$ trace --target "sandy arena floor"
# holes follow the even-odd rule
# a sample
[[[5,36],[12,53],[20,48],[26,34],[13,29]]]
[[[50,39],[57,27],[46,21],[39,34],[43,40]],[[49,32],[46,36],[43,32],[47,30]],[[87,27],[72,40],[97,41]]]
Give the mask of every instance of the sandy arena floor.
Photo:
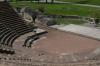
[[[49,52],[51,53],[55,53],[59,54],[64,53],[68,54],[73,53],[85,52],[90,51],[100,46],[100,41],[94,40],[89,38],[83,37],[76,35],[64,32],[60,31],[61,30],[50,29],[49,31],[48,29],[48,34],[45,36],[46,38],[40,40],[34,43],[33,44],[33,48],[37,48],[44,49]]]

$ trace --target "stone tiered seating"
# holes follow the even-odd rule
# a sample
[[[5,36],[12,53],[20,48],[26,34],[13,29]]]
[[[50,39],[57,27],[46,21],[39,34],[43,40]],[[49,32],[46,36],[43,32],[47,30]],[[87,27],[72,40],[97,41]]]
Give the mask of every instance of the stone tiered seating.
[[[26,25],[26,23],[13,9],[9,4],[8,2],[0,2],[0,51],[1,53],[5,53],[9,54],[10,53],[11,54],[15,52],[11,50],[13,50],[12,47],[15,40],[20,36],[29,32],[32,32],[35,27],[33,25],[33,27],[29,25]]]
[[[32,43],[37,40],[41,38],[41,36],[47,33],[48,33],[48,32],[42,29],[37,29],[33,31],[36,33],[35,34],[27,37],[27,40],[26,38],[25,42],[23,46],[29,47],[31,47]],[[28,45],[29,46],[27,46],[27,45]]]

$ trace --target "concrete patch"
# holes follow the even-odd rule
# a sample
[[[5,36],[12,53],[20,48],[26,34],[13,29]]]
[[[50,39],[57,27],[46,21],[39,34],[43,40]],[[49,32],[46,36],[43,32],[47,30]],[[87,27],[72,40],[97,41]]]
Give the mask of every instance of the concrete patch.
[[[82,35],[88,37],[94,38],[95,39],[100,40],[100,30],[99,29],[87,27],[78,25],[70,24],[71,25],[63,26],[59,26],[61,27],[56,26],[52,26],[52,28],[55,28],[63,31],[70,32]]]

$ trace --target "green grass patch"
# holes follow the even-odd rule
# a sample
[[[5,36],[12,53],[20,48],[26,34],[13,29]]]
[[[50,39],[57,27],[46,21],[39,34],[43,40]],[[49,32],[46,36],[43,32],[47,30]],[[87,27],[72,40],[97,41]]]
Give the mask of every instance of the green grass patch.
[[[56,0],[59,1],[68,2],[77,3],[75,2],[85,1],[83,0]]]
[[[83,1],[83,4],[91,4],[96,5],[100,5],[100,0],[56,0],[59,1],[67,2],[78,3],[82,3]]]
[[[89,0],[89,2],[87,4],[99,5],[100,5],[100,0]]]
[[[26,7],[27,6],[33,8],[31,9],[36,9],[41,7],[44,8],[44,14],[48,14],[61,15],[73,15],[86,16],[91,16],[93,13],[98,12],[99,14],[100,10],[100,9],[91,7],[83,6],[76,5],[66,4],[39,4],[28,2],[21,2],[13,3],[15,2],[11,3],[13,2],[10,3],[15,7]]]

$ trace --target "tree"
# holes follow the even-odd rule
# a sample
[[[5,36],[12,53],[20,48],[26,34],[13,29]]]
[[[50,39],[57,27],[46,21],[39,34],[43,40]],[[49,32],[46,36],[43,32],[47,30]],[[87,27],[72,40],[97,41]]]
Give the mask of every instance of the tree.
[[[51,3],[54,3],[54,0],[51,0]]]
[[[48,3],[48,0],[46,0],[46,3]]]

